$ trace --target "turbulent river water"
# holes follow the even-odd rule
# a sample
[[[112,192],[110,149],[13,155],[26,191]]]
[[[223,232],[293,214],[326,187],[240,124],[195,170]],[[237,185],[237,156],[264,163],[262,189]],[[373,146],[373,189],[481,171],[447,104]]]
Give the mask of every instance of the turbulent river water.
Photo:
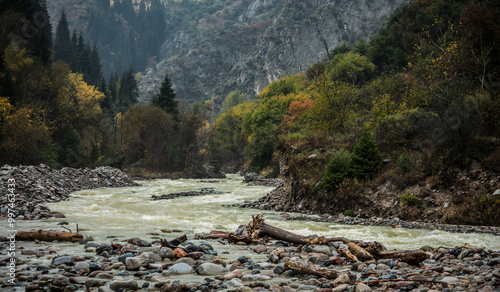
[[[263,211],[252,209],[245,209],[235,206],[244,202],[257,199],[273,189],[269,187],[257,186],[249,186],[243,182],[242,177],[230,174],[227,179],[207,180],[198,180],[188,179],[172,180],[164,179],[139,182],[143,186],[119,188],[105,188],[75,192],[69,201],[48,204],[51,210],[63,213],[68,218],[62,219],[50,219],[18,222],[18,229],[23,230],[32,228],[41,229],[64,230],[57,224],[62,220],[67,221],[69,228],[75,231],[77,223],[81,233],[87,236],[91,236],[98,242],[106,242],[113,236],[122,238],[143,237],[147,234],[156,233],[164,235],[165,229],[187,234],[189,238],[193,238],[195,233],[207,233],[214,229],[229,231],[235,231],[239,225],[248,223],[253,215]],[[265,219],[267,223],[302,235],[317,234],[327,236],[339,236],[367,241],[376,240],[390,249],[415,249],[425,245],[436,247],[442,246],[451,247],[467,244],[473,247],[500,250],[500,237],[482,234],[464,234],[425,230],[336,224],[305,221],[288,221],[282,218],[279,212],[266,212]],[[214,194],[192,197],[183,197],[167,200],[152,200],[152,195],[158,195],[199,190],[203,188],[212,188],[219,192]]]

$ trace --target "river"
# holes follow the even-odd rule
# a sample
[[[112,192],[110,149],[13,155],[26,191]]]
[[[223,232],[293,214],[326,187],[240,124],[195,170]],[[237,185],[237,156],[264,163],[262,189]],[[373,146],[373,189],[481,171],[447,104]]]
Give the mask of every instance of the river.
[[[108,188],[80,191],[73,194],[70,200],[47,205],[51,210],[63,213],[68,218],[62,219],[53,218],[41,220],[17,222],[20,230],[41,229],[64,230],[57,224],[63,220],[68,222],[68,227],[75,232],[77,223],[80,231],[85,236],[91,236],[98,242],[109,242],[108,238],[143,237],[147,234],[159,234],[168,237],[168,232],[185,233],[192,239],[195,233],[207,233],[214,229],[229,231],[235,231],[239,225],[248,223],[252,216],[263,211],[252,209],[246,209],[235,206],[244,202],[257,199],[272,190],[272,187],[256,186],[249,186],[243,182],[242,177],[229,174],[227,179],[205,180],[183,179],[175,180],[163,179],[140,182],[142,186],[118,188]],[[464,234],[425,230],[338,224],[306,221],[288,221],[282,218],[279,212],[266,211],[265,219],[267,223],[303,235],[317,234],[327,236],[343,236],[350,239],[369,241],[378,241],[390,249],[415,249],[425,245],[436,247],[443,246],[450,247],[466,245],[496,250],[500,250],[500,237],[486,234]],[[150,196],[198,190],[202,188],[213,188],[220,193],[194,197],[183,197],[167,200],[152,200]]]

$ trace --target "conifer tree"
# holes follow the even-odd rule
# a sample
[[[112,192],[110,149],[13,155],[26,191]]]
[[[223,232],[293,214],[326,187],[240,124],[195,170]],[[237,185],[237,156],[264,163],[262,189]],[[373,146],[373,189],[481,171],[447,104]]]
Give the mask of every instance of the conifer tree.
[[[123,112],[128,109],[128,107],[133,105],[137,103],[138,93],[137,83],[135,79],[134,72],[133,68],[130,65],[129,69],[124,72],[121,79],[120,78],[120,83],[118,95],[119,100],[118,101],[119,110]]]
[[[65,12],[63,9],[57,26],[56,31],[54,46],[54,61],[60,60],[65,62],[71,65],[72,57],[72,46],[69,28],[68,29],[68,24]]]
[[[351,176],[363,179],[372,178],[378,171],[381,160],[381,155],[372,137],[371,133],[368,129],[364,129],[360,141],[356,145],[352,154],[349,161],[349,172]]]
[[[152,100],[152,104],[175,116],[178,114],[178,103],[175,99],[176,95],[172,87],[171,81],[168,76],[166,73],[161,85],[160,92],[155,95]]]

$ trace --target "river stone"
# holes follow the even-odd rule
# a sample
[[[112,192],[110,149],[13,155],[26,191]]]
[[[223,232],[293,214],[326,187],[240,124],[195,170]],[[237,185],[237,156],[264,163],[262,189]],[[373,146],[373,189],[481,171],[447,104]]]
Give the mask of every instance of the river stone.
[[[159,255],[153,252],[148,252],[144,253],[149,257],[150,263],[152,259],[154,261],[152,262],[162,261],[162,257]]]
[[[133,257],[126,258],[126,262],[125,262],[127,270],[136,270],[142,267],[149,265],[149,258],[147,254],[141,254],[141,255]]]
[[[239,287],[243,286],[243,284],[241,280],[236,278],[231,279],[228,283],[228,285],[231,287]]]
[[[74,266],[74,268],[77,272],[81,270],[85,271],[87,273],[91,272],[90,271],[89,267],[89,263],[87,262],[77,262]]]
[[[52,284],[56,286],[65,286],[69,283],[69,279],[67,277],[63,276],[59,276],[55,278],[54,279],[52,283]]]
[[[331,290],[333,292],[341,292],[346,290],[349,286],[349,284],[342,284],[336,287]]]
[[[312,253],[318,253],[327,254],[325,255],[331,256],[333,255],[331,249],[330,251],[330,247],[325,245],[310,245],[308,251]]]
[[[201,275],[218,275],[223,273],[227,271],[226,268],[223,267],[219,265],[211,263],[202,263],[197,269],[197,273]]]
[[[21,254],[26,255],[36,255],[37,253],[37,251],[33,249],[25,249],[21,251]]]
[[[372,291],[372,290],[368,285],[361,283],[357,284],[356,287],[355,292],[359,292]]]
[[[274,273],[279,274],[283,274],[285,272],[286,268],[285,269],[284,264],[280,263],[282,264],[278,264],[274,269]]]
[[[129,258],[133,257],[133,254],[131,253],[126,253],[122,255],[121,254],[118,258],[118,261],[124,263],[124,264],[126,263],[126,259]]]
[[[162,247],[158,249],[154,252],[157,254],[163,259],[166,258],[172,259],[175,257],[175,253],[174,252],[171,248],[166,247]]]
[[[193,272],[193,268],[189,265],[185,263],[177,263],[170,267],[169,266],[168,272],[171,274],[189,274]]]
[[[186,257],[182,258],[181,258],[176,261],[175,260],[175,264],[179,263],[183,263],[187,264],[191,266],[193,266],[197,263],[196,262],[194,259]]]
[[[241,280],[244,281],[263,281],[271,279],[271,277],[265,275],[259,274],[248,274],[243,276],[242,276]]]
[[[134,291],[138,289],[138,283],[133,280],[123,281],[118,280],[110,282],[109,287],[114,291],[128,290],[132,290]]]
[[[110,288],[111,287],[106,286],[103,286],[99,287],[97,292],[112,292],[115,291]]]
[[[319,290],[319,287],[318,286],[310,285],[301,285],[296,289],[301,290],[313,290],[311,291]]]
[[[60,256],[52,259],[52,263],[51,264],[57,267],[58,266],[62,264],[71,265],[73,265],[75,262],[75,258],[72,256]]]
[[[445,278],[441,279],[442,282],[451,283],[456,283],[461,281],[459,279],[455,277],[447,276],[448,277],[443,277]]]

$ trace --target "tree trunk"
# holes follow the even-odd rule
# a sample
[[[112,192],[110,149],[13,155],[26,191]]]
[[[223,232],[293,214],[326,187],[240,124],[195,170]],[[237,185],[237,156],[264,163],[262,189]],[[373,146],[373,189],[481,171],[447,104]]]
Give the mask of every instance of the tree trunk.
[[[16,240],[22,240],[27,241],[31,240],[50,241],[58,240],[59,241],[65,241],[78,242],[84,239],[82,234],[76,233],[56,231],[33,230],[28,232],[22,231],[18,231],[16,236]]]
[[[314,267],[313,265],[308,265],[294,261],[288,258],[285,262],[285,269],[289,269],[302,274],[307,274],[314,275],[325,278],[329,279],[333,279],[337,278],[337,272],[332,270],[323,269]]]

